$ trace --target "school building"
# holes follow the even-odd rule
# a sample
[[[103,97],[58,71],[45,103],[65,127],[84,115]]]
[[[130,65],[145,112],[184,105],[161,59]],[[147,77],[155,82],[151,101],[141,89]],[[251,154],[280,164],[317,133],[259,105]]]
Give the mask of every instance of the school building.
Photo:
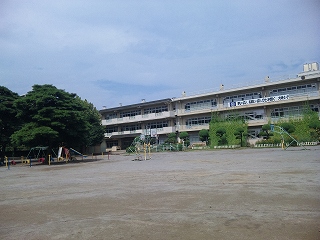
[[[275,123],[280,119],[295,116],[301,116],[306,105],[309,105],[311,109],[319,114],[320,102],[320,72],[318,63],[304,64],[302,72],[291,78],[274,80],[267,77],[260,83],[250,85],[226,90],[222,84],[220,90],[190,95],[184,91],[180,97],[174,98],[169,98],[153,101],[147,101],[143,100],[139,103],[129,105],[103,109],[99,111],[102,116],[102,123],[106,129],[105,138],[100,147],[102,152],[108,149],[124,149],[130,145],[135,137],[142,134],[155,136],[159,144],[164,142],[168,134],[174,132],[188,132],[191,143],[200,142],[198,134],[201,129],[209,129],[209,123],[213,113],[218,112],[222,117],[231,118],[236,115],[241,116],[248,121],[249,138],[256,138],[261,129],[262,125],[269,123],[267,122]]]

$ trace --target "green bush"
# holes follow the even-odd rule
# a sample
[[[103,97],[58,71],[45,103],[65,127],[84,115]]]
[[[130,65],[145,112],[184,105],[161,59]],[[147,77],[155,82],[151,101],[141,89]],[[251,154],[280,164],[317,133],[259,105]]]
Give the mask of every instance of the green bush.
[[[242,135],[243,135],[242,139],[243,145],[247,145],[243,143],[245,143],[247,139],[247,123],[245,122],[240,118],[227,119],[221,118],[218,114],[217,116],[216,114],[212,116],[212,121],[211,119],[209,130],[210,141],[210,145],[213,149],[214,146],[223,145],[240,145],[241,143],[241,138],[237,137],[237,132],[239,129],[243,130]]]

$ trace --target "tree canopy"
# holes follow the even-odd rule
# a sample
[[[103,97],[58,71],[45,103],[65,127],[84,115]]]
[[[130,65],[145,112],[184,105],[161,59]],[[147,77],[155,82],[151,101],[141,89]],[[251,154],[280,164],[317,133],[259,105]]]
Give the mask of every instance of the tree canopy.
[[[10,137],[18,127],[19,125],[19,121],[16,117],[17,113],[17,109],[14,105],[14,101],[19,98],[18,94],[11,91],[7,88],[3,86],[0,86],[0,117],[1,115],[0,122],[0,152],[1,160],[3,161],[5,149],[10,143]]]
[[[201,129],[199,132],[199,137],[202,142],[206,141],[204,142],[208,143],[209,137],[209,130],[205,129]]]
[[[19,145],[23,144],[30,147],[35,146],[49,146],[49,150],[52,146],[65,145],[75,147],[81,147],[94,145],[100,143],[103,138],[104,130],[101,124],[101,120],[98,111],[94,108],[92,104],[82,100],[76,94],[67,92],[59,89],[51,85],[34,85],[32,90],[25,95],[17,99],[14,103],[14,107],[18,110],[17,117],[23,121],[22,127],[11,136],[12,141],[15,145]]]

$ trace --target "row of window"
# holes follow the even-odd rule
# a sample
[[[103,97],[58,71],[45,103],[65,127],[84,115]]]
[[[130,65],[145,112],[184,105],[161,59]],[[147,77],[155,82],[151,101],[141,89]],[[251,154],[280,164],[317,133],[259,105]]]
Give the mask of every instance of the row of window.
[[[191,102],[185,104],[185,110],[188,111],[195,109],[208,108],[214,107],[217,106],[217,100],[215,99],[206,99],[208,100],[203,100]]]
[[[211,117],[200,117],[196,118],[190,118],[186,120],[186,124],[187,126],[198,125],[205,125],[210,123],[211,119]]]
[[[106,115],[105,118],[107,120],[112,119],[116,119],[117,117],[117,113],[110,113]]]
[[[270,96],[280,95],[285,94],[292,94],[306,92],[315,91],[317,90],[316,85],[317,84],[306,84],[304,85],[295,86],[284,88],[274,89],[271,91],[270,92]]]
[[[105,130],[106,133],[109,133],[118,132],[118,127],[114,126],[115,127],[107,127]]]
[[[138,115],[141,115],[141,111],[140,109],[138,110],[133,110],[124,112],[120,112],[120,118],[126,117],[130,117]]]
[[[302,105],[304,106],[295,106],[289,107],[277,108],[273,109],[271,113],[271,117],[277,118],[278,117],[285,117],[297,115],[302,115],[304,112],[306,108],[306,106]],[[310,105],[311,110],[317,112],[319,112],[319,105]]]
[[[158,121],[160,122],[155,122],[149,123],[146,125],[148,129],[155,129],[159,128],[168,127],[168,121]]]
[[[262,96],[261,92],[253,92],[255,93],[239,94],[241,95],[228,96],[224,98],[224,102],[233,102],[237,101],[246,100],[252,99],[261,98]]]
[[[161,106],[149,108],[144,109],[143,112],[144,114],[155,113],[165,112],[168,111],[168,107],[166,104],[165,106]],[[133,110],[124,112],[120,112],[119,115],[120,118],[127,117],[132,117],[137,115],[141,115],[141,109],[137,109],[139,110]],[[108,120],[110,119],[114,119],[118,118],[118,114],[116,113],[110,113],[104,117]]]
[[[256,120],[263,119],[263,114],[259,114],[255,112],[244,112],[246,113],[236,114],[228,114],[226,117],[226,119],[231,120],[237,119],[248,120]]]
[[[169,124],[168,121],[159,121],[157,122],[152,122],[147,124],[146,127],[148,129],[154,129],[168,127]],[[129,125],[123,126],[121,127],[121,131],[133,131],[142,129],[141,126],[141,124],[136,124],[134,125]],[[118,132],[118,127],[116,126],[112,127],[107,127],[105,130],[106,133],[109,133]]]
[[[131,131],[140,130],[141,128],[141,124],[136,124],[134,125],[129,125],[123,126],[121,127],[121,131]]]
[[[166,104],[165,106],[161,106],[149,108],[144,109],[144,114],[155,113],[165,112],[168,111],[168,107]]]

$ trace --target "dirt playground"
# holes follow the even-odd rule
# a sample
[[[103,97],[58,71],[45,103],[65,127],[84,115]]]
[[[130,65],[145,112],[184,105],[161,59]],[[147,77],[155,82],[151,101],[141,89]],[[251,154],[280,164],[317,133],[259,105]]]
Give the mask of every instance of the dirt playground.
[[[19,164],[8,169],[4,166],[0,167],[0,239],[137,239],[141,240],[158,239],[197,239],[235,239],[255,240],[259,239],[300,240],[320,240],[320,145],[303,150],[299,148],[279,149],[249,149],[154,153],[149,161],[133,161],[134,155],[122,155],[100,156],[96,159],[87,159],[66,164],[38,165],[31,166]]]

